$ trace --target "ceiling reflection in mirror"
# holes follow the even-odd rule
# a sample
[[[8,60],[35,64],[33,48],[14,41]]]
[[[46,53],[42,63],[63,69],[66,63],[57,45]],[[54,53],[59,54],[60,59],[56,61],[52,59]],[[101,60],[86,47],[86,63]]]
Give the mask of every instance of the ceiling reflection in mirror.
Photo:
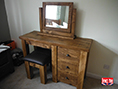
[[[62,28],[67,29],[68,27],[68,22],[69,10],[69,6],[65,6],[53,5],[46,5],[46,15],[45,13],[46,21],[46,27],[60,28]]]

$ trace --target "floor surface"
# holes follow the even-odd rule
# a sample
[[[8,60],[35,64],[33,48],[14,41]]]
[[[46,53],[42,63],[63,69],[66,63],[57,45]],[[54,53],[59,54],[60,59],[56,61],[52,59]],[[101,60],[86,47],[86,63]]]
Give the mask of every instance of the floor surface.
[[[0,80],[0,89],[75,89],[77,88],[71,85],[66,84],[61,82],[55,83],[52,81],[52,75],[48,67],[48,71],[47,69],[48,72],[47,79],[48,79],[47,84],[43,85],[45,84],[41,84],[40,79],[39,71],[36,69],[35,68],[34,74],[35,74],[33,78],[34,79],[29,80],[31,79],[27,79],[25,69],[25,67],[23,63],[21,66],[17,67],[15,67],[15,72],[5,77],[4,79]],[[87,77],[84,82],[84,84],[83,89],[118,89],[118,85],[114,84],[113,86],[103,86],[100,84],[100,80],[88,77]]]

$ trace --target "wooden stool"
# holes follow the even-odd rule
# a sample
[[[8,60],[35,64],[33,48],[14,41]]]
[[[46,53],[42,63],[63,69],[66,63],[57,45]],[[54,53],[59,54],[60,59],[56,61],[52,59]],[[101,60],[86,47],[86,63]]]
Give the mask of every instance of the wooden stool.
[[[51,60],[51,50],[42,48],[37,48],[36,50],[29,54],[25,57],[23,59],[25,62],[26,71],[27,75],[27,78],[31,79],[33,76],[33,72],[32,67],[35,67],[39,69],[40,73],[40,75],[41,83],[45,84],[47,80],[47,64],[49,64]]]

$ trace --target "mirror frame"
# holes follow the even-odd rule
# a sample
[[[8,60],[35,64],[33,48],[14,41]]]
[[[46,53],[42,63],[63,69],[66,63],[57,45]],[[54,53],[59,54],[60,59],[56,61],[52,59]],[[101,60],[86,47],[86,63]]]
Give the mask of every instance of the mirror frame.
[[[56,31],[70,33],[71,31],[71,26],[72,18],[73,6],[73,2],[43,2],[43,26],[44,32],[47,30],[52,31]],[[69,10],[68,23],[68,28],[67,29],[63,28],[56,28],[50,27],[46,27],[46,18],[45,17],[46,13],[46,5],[52,5],[65,6],[69,6]]]
[[[66,39],[74,39],[77,37],[73,34],[75,33],[75,29],[76,17],[76,8],[73,8],[73,2],[43,2],[43,9],[42,7],[40,8],[39,9],[39,19],[40,23],[39,21],[40,25],[40,32],[37,33],[37,35],[41,35],[55,37]],[[69,6],[69,19],[68,17],[69,21],[68,19],[69,24],[68,29],[64,30],[60,28],[50,28],[45,26],[45,11],[46,5],[64,5]]]

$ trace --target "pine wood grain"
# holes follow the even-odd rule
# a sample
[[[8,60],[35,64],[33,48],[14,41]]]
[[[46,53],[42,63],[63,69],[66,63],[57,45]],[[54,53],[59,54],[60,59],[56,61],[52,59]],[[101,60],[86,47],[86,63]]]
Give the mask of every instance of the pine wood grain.
[[[73,7],[73,2],[43,2],[43,29],[46,30],[52,30],[53,31],[54,30],[59,31],[66,32],[70,33],[71,32],[71,28],[72,22],[70,21],[72,21]],[[46,27],[46,19],[45,21],[46,17],[45,18],[46,14],[46,5],[56,5],[65,6],[69,6],[69,10],[68,23],[68,28],[66,29],[62,28],[64,29],[60,28],[54,28]]]
[[[43,35],[49,36],[62,38],[67,39],[74,39],[75,38],[74,33],[75,26],[76,14],[76,9],[73,9],[73,2],[43,2],[43,15],[41,19],[42,20],[43,17],[43,23],[41,22],[40,20],[41,24],[43,24],[43,31],[42,29],[41,32],[43,33],[45,34],[42,34]],[[45,13],[46,15],[46,5],[55,5],[64,6],[68,6],[69,7],[68,16],[68,23],[67,21],[68,27],[66,28],[62,28],[48,27],[46,25],[47,22],[45,21],[47,21],[45,15],[46,17]],[[40,32],[40,36],[41,34]],[[41,17],[41,14],[40,15]]]
[[[23,52],[24,52],[26,56],[25,50],[26,51],[25,45],[27,44],[25,43],[32,45],[41,47],[46,48],[51,48],[52,56],[52,80],[55,82],[59,81],[76,86],[77,88],[78,89],[82,89],[83,87],[84,76],[86,67],[86,63],[88,58],[88,53],[89,53],[92,42],[92,40],[90,39],[81,38],[77,37],[77,38],[73,40],[57,38],[55,37],[51,37],[37,34],[41,32],[35,31],[34,31],[27,34],[23,35],[19,37],[22,41],[23,48]],[[30,64],[31,65],[37,67],[38,67],[38,65]],[[70,68],[65,68],[68,66]],[[68,55],[70,56],[67,56]]]
[[[27,78],[31,79],[33,76],[33,72],[32,67],[34,67],[38,68],[40,72],[39,71],[40,75],[41,83],[44,84],[46,84],[47,78],[47,66],[45,64],[44,66],[34,63],[26,61],[25,62],[26,71],[27,75]]]
[[[79,58],[80,52],[79,50],[75,50],[67,48],[59,47],[58,48],[58,57],[61,57],[61,55],[65,56],[67,59],[70,58]]]
[[[72,26],[71,30],[71,34],[73,37],[75,32],[75,28],[76,16],[76,9],[74,7],[73,11],[72,20]]]
[[[45,84],[47,80],[47,66],[45,64],[44,66],[40,66],[39,69],[40,69],[40,73],[41,83]]]
[[[34,46],[38,46],[44,48],[46,48],[50,49],[51,47],[51,45],[50,44],[40,43],[36,41],[32,41],[28,40],[27,42],[26,40],[26,43]]]
[[[25,65],[27,76],[28,79],[31,79],[33,76],[33,71],[31,67],[29,66],[29,62],[27,61],[25,61]]]
[[[57,82],[57,46],[53,46],[52,44],[51,48],[52,52],[52,80],[55,82]]]
[[[45,44],[58,46],[62,47],[69,48],[77,50],[81,50],[89,52],[91,46],[92,40],[90,39],[77,37],[76,39],[72,40],[68,39],[64,39],[55,37],[52,37],[40,35],[37,33],[41,33],[38,31],[35,31],[28,33],[19,37],[20,39],[30,41],[41,43],[45,43]]]
[[[77,89],[83,89],[83,85],[84,77],[85,70],[87,58],[87,55],[88,53],[84,51],[81,51],[80,56],[79,64],[78,71],[78,78],[77,85]]]
[[[21,40],[23,53],[24,57],[27,55],[26,47],[26,43],[25,40]]]
[[[67,73],[61,72],[63,71],[58,71],[58,80],[65,83],[75,86],[77,85],[77,78],[78,80],[77,76],[72,75]]]
[[[58,59],[58,71],[66,72],[66,73],[75,75],[78,74],[78,67],[77,66],[70,63],[65,62],[61,61]]]
[[[40,31],[43,32],[42,29],[43,31],[43,8],[39,8],[39,15],[40,27]]]

